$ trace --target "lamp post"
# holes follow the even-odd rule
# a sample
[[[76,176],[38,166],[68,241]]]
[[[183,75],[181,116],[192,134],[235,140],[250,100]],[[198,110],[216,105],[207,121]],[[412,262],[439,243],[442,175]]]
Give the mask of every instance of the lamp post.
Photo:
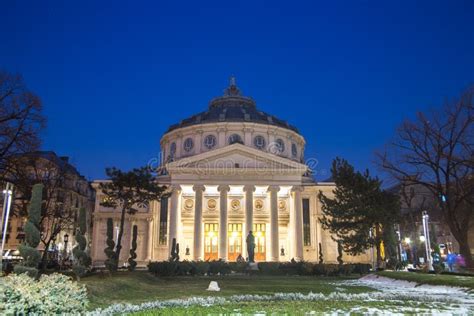
[[[374,245],[372,245],[372,267],[374,271],[376,266],[375,260]],[[369,230],[369,236],[372,240],[373,236],[373,230],[371,227]]]
[[[428,215],[427,211],[423,211],[422,216],[423,222],[423,226],[425,241],[425,248],[427,261],[428,265],[428,270],[433,272],[434,268],[433,270],[431,251],[430,239],[428,223],[429,219],[429,215]]]
[[[0,273],[4,272],[3,271],[3,255],[6,238],[6,235],[8,231],[8,224],[11,206],[11,202],[13,193],[13,184],[7,182],[5,190],[3,190],[4,198],[3,208],[1,218],[0,224],[2,228],[2,239],[0,253],[1,257],[0,264]]]
[[[401,237],[400,224],[396,224],[395,226],[397,237],[398,248],[399,258],[400,264],[403,260],[402,253],[403,253]]]

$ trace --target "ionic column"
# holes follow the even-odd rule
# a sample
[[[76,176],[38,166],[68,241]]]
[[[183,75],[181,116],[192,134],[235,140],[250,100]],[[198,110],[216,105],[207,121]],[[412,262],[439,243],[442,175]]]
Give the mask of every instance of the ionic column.
[[[244,239],[248,234],[253,228],[253,193],[255,190],[255,186],[253,185],[245,185],[243,189],[245,193],[245,208],[246,212],[245,225],[246,229]]]
[[[268,187],[268,192],[270,192],[270,200],[271,210],[270,217],[271,223],[270,227],[271,231],[271,261],[279,261],[279,233],[278,210],[278,199],[277,194],[281,187],[274,185]]]
[[[169,217],[169,223],[168,246],[168,256],[171,252],[173,238],[177,239],[178,227],[179,209],[178,208],[179,202],[179,198],[181,191],[181,187],[178,185],[173,185],[171,188],[172,191],[170,203],[171,204],[170,208]]]
[[[299,261],[303,260],[303,229],[302,206],[302,201],[301,192],[305,189],[301,186],[295,186],[291,189],[294,195],[294,208],[295,214],[293,224],[293,231],[295,235],[295,260],[299,260]]]
[[[220,207],[219,230],[219,258],[223,260],[227,261],[227,252],[228,254],[227,245],[227,231],[228,227],[227,220],[228,193],[231,188],[227,185],[221,185],[217,188],[220,193]]]
[[[193,185],[193,189],[195,192],[195,197],[194,228],[194,250],[193,252],[194,256],[194,260],[202,260],[202,215],[203,197],[203,193],[205,189],[204,185]]]
[[[151,261],[153,256],[152,257],[153,246],[152,248],[153,236],[153,219],[152,217],[148,217],[147,219],[148,225],[148,245],[147,243],[148,248],[148,252],[146,258],[147,261]]]

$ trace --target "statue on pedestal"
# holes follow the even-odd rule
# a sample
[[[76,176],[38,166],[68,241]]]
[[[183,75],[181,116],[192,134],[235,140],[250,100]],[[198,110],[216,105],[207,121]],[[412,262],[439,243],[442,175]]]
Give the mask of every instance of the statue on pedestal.
[[[250,263],[254,263],[255,249],[255,238],[252,233],[252,231],[249,231],[249,234],[248,234],[246,239],[248,256],[248,262]]]

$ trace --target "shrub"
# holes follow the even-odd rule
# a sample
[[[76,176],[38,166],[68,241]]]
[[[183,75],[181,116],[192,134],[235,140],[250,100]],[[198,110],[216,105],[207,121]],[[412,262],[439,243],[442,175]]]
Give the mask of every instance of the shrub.
[[[245,273],[247,268],[247,263],[245,262],[229,262],[228,264],[231,271],[238,273]]]
[[[137,225],[133,225],[132,232],[132,239],[131,248],[129,252],[130,254],[130,256],[128,260],[129,265],[128,268],[129,271],[134,271],[137,265],[137,263],[135,260],[137,257],[136,251],[137,247],[137,238],[138,230]]]
[[[353,272],[354,273],[358,274],[363,275],[370,273],[371,266],[370,264],[356,263],[358,264],[353,264],[354,267]]]
[[[325,271],[324,271],[326,276],[338,276],[339,274],[339,265],[337,264],[325,264]]]
[[[191,270],[191,274],[194,275],[206,275],[209,271],[209,262],[203,261],[194,261],[192,264],[193,266]]]
[[[209,275],[216,275],[218,274],[223,275],[227,275],[231,273],[231,270],[229,264],[222,260],[216,260],[218,261],[213,261],[209,262]]]
[[[111,272],[113,272],[117,270],[118,266],[118,262],[116,259],[116,255],[114,250],[115,246],[115,243],[113,237],[113,229],[114,231],[113,223],[113,219],[108,217],[107,222],[107,226],[106,237],[107,235],[106,243],[107,247],[104,250],[105,255],[106,253],[107,258],[104,263],[107,269]]]
[[[161,262],[150,262],[148,265],[149,272],[153,273],[156,276],[167,277],[176,275],[177,271],[178,263],[173,261],[163,261]]]
[[[183,261],[181,262],[177,262],[177,269],[176,274],[179,275],[190,275],[193,268],[193,264],[191,262],[187,261]]]
[[[21,256],[25,260],[20,264],[14,267],[14,271],[18,274],[25,273],[32,277],[36,277],[38,274],[38,266],[41,260],[40,252],[36,249],[40,242],[41,238],[39,229],[40,225],[43,186],[42,184],[35,184],[32,189],[32,194],[28,210],[28,220],[25,225],[25,242],[18,247]]]
[[[85,237],[86,232],[87,228],[86,213],[85,208],[80,208],[79,213],[79,223],[75,238],[77,242],[77,246],[73,249],[73,253],[75,258],[75,262],[73,266],[73,271],[78,279],[79,278],[85,275],[91,264],[91,259],[85,250],[87,246],[87,241]]]
[[[258,265],[259,270],[261,274],[268,275],[278,275],[283,273],[282,264],[281,264],[277,262],[259,262]]]
[[[258,263],[259,273],[263,275],[302,275],[331,276],[348,275],[355,273],[362,275],[370,272],[371,264],[365,264],[315,264],[308,262],[299,262],[294,261],[290,262],[262,262]],[[232,271],[242,273],[247,271],[247,263],[243,262],[227,262],[219,260],[217,261],[187,261],[177,262],[173,261],[155,262],[150,262],[148,265],[149,272],[157,276],[164,277],[180,275],[180,276],[191,275],[226,275],[231,273]]]
[[[346,276],[351,274],[353,272],[354,268],[355,267],[351,264],[343,264],[345,265],[340,265],[339,272],[340,276],[341,274]]]
[[[35,314],[40,315],[65,314],[77,314],[84,313],[88,304],[86,287],[79,285],[68,277],[64,275],[55,273],[50,275],[42,275],[40,279],[36,281],[24,274],[16,275],[10,275],[4,278],[2,287],[3,297],[0,306],[0,314],[27,315]]]

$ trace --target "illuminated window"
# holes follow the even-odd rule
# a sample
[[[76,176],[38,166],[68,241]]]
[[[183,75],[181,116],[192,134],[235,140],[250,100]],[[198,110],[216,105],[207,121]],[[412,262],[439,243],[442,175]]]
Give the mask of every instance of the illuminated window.
[[[215,136],[213,135],[207,135],[204,140],[204,144],[207,149],[211,149],[215,147],[217,142],[217,140]]]
[[[193,148],[194,144],[192,138],[187,138],[184,142],[184,150],[187,152],[191,151]]]
[[[310,246],[311,244],[311,240],[310,219],[310,200],[308,199],[304,199],[302,200],[303,208],[303,228],[304,246]]]
[[[260,149],[264,149],[266,142],[264,137],[260,135],[259,135],[254,138],[254,144],[256,148]]]
[[[229,138],[229,144],[231,144],[238,143],[243,144],[243,142],[240,136],[241,135],[236,134],[232,134]]]

